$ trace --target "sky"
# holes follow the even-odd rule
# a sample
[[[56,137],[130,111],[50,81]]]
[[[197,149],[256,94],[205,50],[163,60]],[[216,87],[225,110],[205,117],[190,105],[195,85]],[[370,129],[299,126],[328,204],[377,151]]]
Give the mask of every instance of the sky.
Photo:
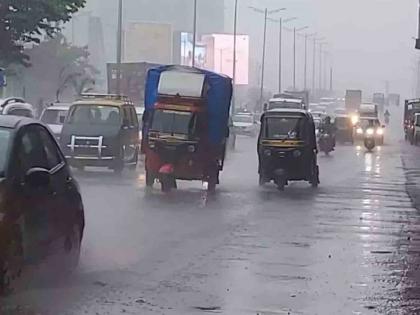
[[[418,0],[412,0],[280,0],[240,0],[242,4],[240,11],[240,31],[250,33],[254,38],[254,46],[259,47],[259,56],[261,57],[263,18],[249,9],[248,5],[272,8],[287,7],[282,16],[286,17],[299,17],[296,21],[290,24],[290,27],[309,26],[308,33],[317,33],[328,41],[329,62],[333,66],[335,88],[342,90],[353,88],[366,90],[366,97],[375,91],[385,91],[385,81],[389,81],[391,92],[397,92],[411,98],[413,93],[417,55],[412,37],[416,35],[418,11]],[[268,77],[277,77],[277,55],[269,51],[278,51],[277,28],[269,23],[268,34],[268,48],[267,63],[276,67],[268,67]],[[292,36],[286,33],[284,48],[284,81],[291,86],[292,78]],[[298,46],[298,82],[303,85],[303,71],[304,55],[303,40],[300,38]],[[277,80],[271,80],[270,85],[274,88]],[[312,45],[309,53],[312,60]],[[312,73],[312,61],[309,67]],[[258,53],[254,49],[253,56]]]
[[[414,49],[414,41],[412,37],[416,35],[418,12],[418,0],[247,0],[239,0],[239,16],[238,29],[240,33],[251,35],[251,75],[258,84],[262,55],[263,16],[251,10],[249,6],[274,9],[284,7],[288,9],[282,13],[283,17],[299,17],[296,21],[287,26],[292,27],[309,26],[308,33],[316,33],[328,42],[326,62],[333,68],[334,78],[334,88],[343,91],[347,89],[363,89],[366,99],[372,92],[385,92],[385,82],[389,81],[390,91],[399,93],[406,97],[412,97],[415,89],[418,54]],[[267,34],[266,85],[275,92],[278,85],[278,25],[269,21]],[[293,38],[291,32],[284,32],[283,53],[283,79],[285,88],[291,86],[293,69]],[[88,7],[104,17],[107,24],[106,33],[114,35],[111,27],[116,19],[108,14],[115,14],[115,10],[102,10],[107,6],[111,7],[117,0],[88,0]],[[304,66],[304,42],[302,37],[298,37],[297,46],[297,86],[303,88]],[[170,2],[171,14],[182,16],[191,11],[191,7],[185,7],[186,0],[165,0]],[[232,14],[234,0],[225,0],[225,32],[231,32],[233,28]],[[312,86],[312,41],[308,42],[308,85]],[[199,18],[207,14],[211,0],[198,0],[199,9],[201,1],[205,10],[199,10]],[[126,12],[130,20],[136,20],[136,1],[126,0],[131,3],[130,12]],[[144,19],[144,12],[147,12],[147,0],[142,0],[138,8]],[[162,17],[169,13],[162,4]],[[173,5],[177,1],[184,4],[179,6]],[[282,15],[276,14],[272,18],[278,18]],[[155,9],[153,15],[157,14]],[[200,22],[198,28],[200,32]]]

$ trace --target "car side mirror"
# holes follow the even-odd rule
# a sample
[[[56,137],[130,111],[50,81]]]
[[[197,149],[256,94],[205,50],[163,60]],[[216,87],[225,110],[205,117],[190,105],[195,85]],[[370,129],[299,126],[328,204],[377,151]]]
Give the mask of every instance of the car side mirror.
[[[26,185],[31,188],[36,189],[43,189],[47,188],[50,184],[51,180],[49,171],[43,168],[31,168],[26,172],[25,177],[25,185]]]

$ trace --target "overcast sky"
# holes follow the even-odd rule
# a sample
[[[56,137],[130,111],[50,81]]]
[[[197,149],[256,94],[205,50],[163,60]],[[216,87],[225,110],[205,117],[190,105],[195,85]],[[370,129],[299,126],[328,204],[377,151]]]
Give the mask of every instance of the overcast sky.
[[[239,32],[251,35],[251,55],[254,62],[261,61],[263,20],[262,16],[249,9],[249,5],[273,8],[286,7],[287,11],[282,14],[286,17],[296,16],[300,18],[290,27],[310,26],[309,32],[317,32],[328,40],[330,54],[329,61],[333,65],[335,77],[335,87],[342,90],[349,88],[361,88],[369,95],[374,91],[384,91],[386,79],[390,82],[391,92],[398,92],[406,96],[412,96],[415,83],[415,72],[417,56],[412,38],[416,35],[418,0],[254,0],[240,0],[239,19]],[[277,39],[278,29],[274,23],[269,23],[268,31],[267,70],[267,86],[275,91],[277,85],[278,43]],[[292,82],[292,33],[284,32],[284,86],[290,86]],[[298,42],[298,86],[303,87],[303,41],[301,38]],[[226,31],[231,31],[232,21],[230,17],[234,0],[225,0],[225,19]],[[116,4],[116,1],[88,0],[92,4],[96,1],[96,8]],[[308,85],[311,85],[312,59],[312,44],[310,44],[308,69],[309,75]],[[106,24],[115,23],[115,17],[106,16]],[[179,13],[172,9],[174,14],[180,14],[192,8],[179,8]],[[250,70],[255,78],[259,72],[254,65]],[[138,10],[147,11],[142,0],[143,7]],[[130,12],[130,20],[134,20],[133,12]],[[167,0],[172,3],[180,0]],[[206,2],[213,0],[197,0]],[[198,15],[207,13],[201,11]]]

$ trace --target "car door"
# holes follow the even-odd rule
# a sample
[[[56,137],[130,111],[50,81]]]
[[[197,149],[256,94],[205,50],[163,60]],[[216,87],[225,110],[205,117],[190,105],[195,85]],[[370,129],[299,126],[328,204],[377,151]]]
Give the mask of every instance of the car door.
[[[68,185],[71,184],[72,178],[66,165],[64,158],[55,141],[49,131],[43,127],[39,125],[39,131],[47,163],[47,168],[50,173],[51,184],[54,188],[53,197],[51,204],[50,221],[50,236],[51,240],[49,249],[51,255],[60,254],[64,246],[65,238],[69,233],[74,221],[74,218],[71,211],[72,205],[67,197],[68,193]]]
[[[50,245],[52,238],[51,222],[54,199],[54,192],[51,185],[48,189],[31,187],[25,183],[25,176],[28,171],[33,168],[40,168],[47,169],[48,167],[46,156],[42,144],[40,130],[34,124],[21,129],[16,136],[14,153],[15,157],[13,163],[13,178],[15,189],[20,197],[19,207],[23,217],[23,241],[25,257],[30,263],[36,263],[45,258],[48,254]]]

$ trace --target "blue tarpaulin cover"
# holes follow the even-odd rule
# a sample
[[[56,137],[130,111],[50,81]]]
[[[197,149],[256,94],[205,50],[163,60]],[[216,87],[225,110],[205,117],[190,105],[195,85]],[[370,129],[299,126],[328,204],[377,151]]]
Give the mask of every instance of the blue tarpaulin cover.
[[[231,78],[223,75],[200,69],[182,66],[163,66],[149,69],[146,81],[145,94],[145,110],[150,112],[154,110],[154,106],[158,99],[158,88],[161,74],[166,71],[193,71],[205,75],[205,81],[209,88],[204,96],[208,108],[209,122],[209,139],[210,143],[217,145],[221,143],[226,136],[232,96],[232,91],[233,91]]]

